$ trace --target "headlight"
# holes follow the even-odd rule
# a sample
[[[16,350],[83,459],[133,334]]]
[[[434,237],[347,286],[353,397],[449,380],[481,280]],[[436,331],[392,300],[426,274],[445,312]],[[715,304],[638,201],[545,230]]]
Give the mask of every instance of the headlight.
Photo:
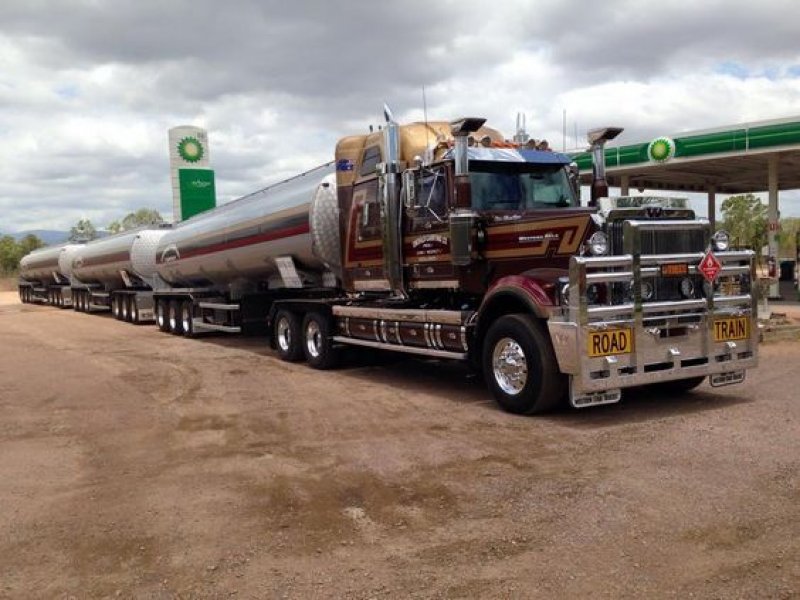
[[[727,251],[730,246],[730,238],[728,233],[723,230],[718,230],[712,237],[712,243],[715,251]]]
[[[588,247],[591,254],[597,256],[605,255],[608,251],[608,239],[605,233],[601,231],[597,231],[588,239]]]
[[[561,285],[560,291],[561,299],[561,305],[569,305],[569,297],[570,285],[567,281]]]
[[[643,300],[648,300],[652,299],[654,292],[654,287],[652,283],[646,281],[641,283],[641,296]]]

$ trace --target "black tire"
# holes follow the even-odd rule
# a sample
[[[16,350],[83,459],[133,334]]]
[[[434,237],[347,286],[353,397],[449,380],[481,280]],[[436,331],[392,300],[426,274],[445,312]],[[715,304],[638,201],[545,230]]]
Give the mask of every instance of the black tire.
[[[140,324],[140,314],[138,302],[138,299],[135,294],[128,296],[129,304],[129,319],[132,324]]]
[[[193,312],[194,304],[192,300],[186,300],[181,303],[181,314],[182,332],[185,337],[194,337],[193,319],[194,315]]]
[[[697,376],[691,378],[668,381],[652,384],[652,389],[660,393],[671,394],[682,394],[692,391],[704,382],[706,378],[705,376]]]
[[[302,349],[306,360],[312,368],[323,370],[334,368],[338,363],[340,356],[339,349],[333,346],[332,335],[333,325],[330,318],[318,312],[311,312],[304,317],[302,325]]]
[[[300,321],[297,315],[290,311],[282,309],[278,311],[275,317],[273,325],[273,339],[278,354],[281,359],[288,362],[298,362],[303,356],[303,345],[301,341],[301,334]]]
[[[173,300],[169,302],[168,311],[168,320],[169,332],[176,335],[181,335],[183,332],[180,316],[181,312],[181,302],[178,300]]]
[[[541,413],[552,410],[562,403],[565,395],[566,379],[559,371],[556,358],[550,342],[541,325],[530,316],[521,314],[502,316],[488,328],[482,352],[483,371],[489,389],[501,407],[506,411],[517,414],[528,414]],[[511,361],[517,361],[517,369]],[[519,365],[521,360],[525,365]]]
[[[111,303],[112,315],[116,320],[121,320],[121,314],[120,299],[121,299],[119,295],[116,294],[112,296]]]
[[[169,332],[168,311],[168,301],[161,299],[155,299],[154,308],[156,320],[156,324],[160,331],[165,332]]]

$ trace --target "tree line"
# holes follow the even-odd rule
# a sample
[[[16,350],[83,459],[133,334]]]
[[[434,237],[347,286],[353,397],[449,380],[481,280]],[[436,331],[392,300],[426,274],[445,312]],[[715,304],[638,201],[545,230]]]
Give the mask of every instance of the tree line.
[[[719,226],[729,232],[734,247],[755,249],[757,253],[757,261],[761,261],[761,250],[767,243],[767,206],[757,197],[752,194],[744,194],[730,197],[723,201],[721,208],[723,219]],[[16,272],[19,261],[24,255],[46,244],[35,235],[29,235],[17,241],[11,236],[7,235],[0,238],[0,275],[7,276]],[[148,225],[157,225],[163,223],[164,219],[156,209],[140,208],[121,219],[109,223],[105,230],[113,234]],[[800,231],[800,218],[787,218],[780,220],[781,229],[778,234],[779,250],[779,257],[796,257],[798,250],[796,246],[797,235]],[[90,241],[98,237],[98,231],[89,219],[80,219],[70,230],[68,242],[81,242]]]
[[[27,254],[46,245],[38,236],[29,234],[17,241],[13,236],[7,235],[0,237],[0,276],[11,276],[16,274],[20,259]],[[164,219],[157,210],[142,208],[130,213],[120,220],[113,221],[106,227],[107,231],[113,234],[148,225],[157,225],[163,223]],[[98,238],[100,233],[89,219],[80,219],[70,230],[68,242],[86,242]]]

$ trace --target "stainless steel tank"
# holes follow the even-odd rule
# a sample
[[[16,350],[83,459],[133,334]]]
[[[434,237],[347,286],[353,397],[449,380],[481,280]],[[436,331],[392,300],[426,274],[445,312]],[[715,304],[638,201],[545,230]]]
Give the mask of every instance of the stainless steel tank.
[[[337,216],[334,162],[331,162],[182,222],[159,241],[156,262],[156,271],[163,280],[174,287],[210,287],[222,289],[237,283],[251,284],[267,281],[279,272],[274,258],[291,256],[297,268],[308,273],[320,274],[326,269],[338,272],[338,236],[336,256],[331,256],[331,230],[321,236],[320,227],[329,227],[338,234],[338,218],[309,218],[313,202],[315,215],[330,210]],[[326,249],[315,252],[312,241],[312,225],[317,223],[315,236]]]
[[[29,253],[20,260],[20,276],[27,281],[36,281],[58,283],[65,283],[70,280],[71,270],[64,257],[72,254],[83,246],[75,244],[63,244],[56,246],[42,248]]]
[[[118,289],[126,287],[122,272],[140,279],[150,287],[154,273],[155,253],[158,241],[170,229],[162,228],[157,229],[147,228],[140,228],[93,241],[79,248],[72,256],[72,274],[74,279],[85,284],[99,284],[108,290]]]

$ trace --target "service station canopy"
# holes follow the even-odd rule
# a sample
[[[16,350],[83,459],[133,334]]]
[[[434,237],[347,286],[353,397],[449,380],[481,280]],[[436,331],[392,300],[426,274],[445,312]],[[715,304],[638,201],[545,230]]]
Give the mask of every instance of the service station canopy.
[[[782,119],[742,124],[723,128],[678,134],[674,137],[657,137],[653,141],[605,148],[606,178],[609,185],[622,188],[736,194],[768,190],[768,165],[772,160],[777,176],[778,190],[800,189],[800,116]],[[590,152],[572,155],[580,169],[581,183],[589,185],[591,181],[592,165]]]

